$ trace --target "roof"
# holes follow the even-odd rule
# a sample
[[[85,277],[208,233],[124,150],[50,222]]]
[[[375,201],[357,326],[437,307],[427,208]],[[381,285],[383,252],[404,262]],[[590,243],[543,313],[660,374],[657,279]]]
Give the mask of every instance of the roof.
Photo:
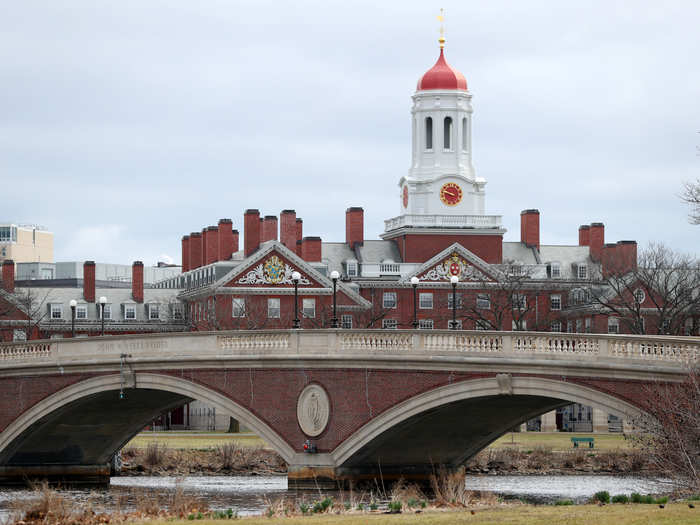
[[[366,263],[380,263],[384,261],[392,261],[398,263],[403,262],[396,243],[390,240],[365,240],[363,244],[357,245],[355,250],[358,256],[358,261]]]
[[[462,73],[451,67],[446,61],[444,55],[444,49],[441,48],[439,57],[433,67],[424,74],[418,82],[417,87],[417,91],[426,90],[467,90],[467,83],[465,78]]]

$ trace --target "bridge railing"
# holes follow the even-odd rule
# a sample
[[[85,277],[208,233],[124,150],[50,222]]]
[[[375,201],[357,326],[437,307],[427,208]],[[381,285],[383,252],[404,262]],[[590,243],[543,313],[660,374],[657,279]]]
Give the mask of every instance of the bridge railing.
[[[479,355],[511,357],[531,356],[540,359],[564,357],[579,360],[629,360],[663,362],[682,365],[700,360],[700,337],[637,336],[625,335],[523,332],[424,330],[327,330],[229,331],[177,333],[99,337],[7,343],[0,344],[0,368],[16,367],[25,363],[31,366],[42,363],[67,364],[78,362],[119,360],[124,357],[150,359],[186,360],[196,358],[246,358],[254,355],[288,357],[314,356],[336,358],[346,355],[382,356]]]

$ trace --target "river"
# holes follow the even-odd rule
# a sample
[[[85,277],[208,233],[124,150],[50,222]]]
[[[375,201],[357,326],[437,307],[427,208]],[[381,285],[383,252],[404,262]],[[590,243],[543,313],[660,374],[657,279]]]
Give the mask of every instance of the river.
[[[137,500],[145,496],[165,502],[175,492],[178,483],[185,492],[206,501],[210,509],[232,509],[240,515],[260,514],[269,503],[282,496],[317,500],[319,495],[316,491],[288,491],[286,476],[191,476],[179,478],[169,477],[113,477],[109,487],[97,489],[60,489],[61,494],[79,504],[90,504],[95,510],[111,512],[118,508],[125,511],[133,510],[137,504]],[[633,476],[627,477],[604,475],[547,476],[522,475],[518,476],[467,476],[466,484],[469,489],[494,492],[508,498],[521,498],[531,502],[544,503],[565,499],[583,502],[599,491],[607,490],[611,495],[636,492],[643,494],[664,492],[670,489],[668,482]],[[31,497],[33,493],[27,489],[1,487],[0,492],[0,523],[4,523],[11,515],[13,503]],[[324,493],[337,497],[337,493],[324,491]]]

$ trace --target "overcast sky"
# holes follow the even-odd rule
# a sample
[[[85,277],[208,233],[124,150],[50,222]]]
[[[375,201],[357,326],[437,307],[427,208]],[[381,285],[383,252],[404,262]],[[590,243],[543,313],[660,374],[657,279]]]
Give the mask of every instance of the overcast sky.
[[[0,19],[0,171],[5,190],[0,221],[40,223],[55,233],[55,259],[128,263],[139,258],[149,265],[167,256],[180,263],[180,237],[229,216],[240,231],[245,208],[258,208],[264,216],[292,207],[304,221],[304,235],[320,235],[324,241],[344,241],[344,209],[351,205],[365,208],[365,238],[374,239],[383,231],[383,220],[399,214],[398,179],[407,173],[410,157],[410,105],[417,80],[437,60],[438,8],[445,7],[448,62],[464,74],[474,101],[473,148],[476,174],[487,179],[487,214],[502,214],[508,241],[519,241],[519,211],[537,207],[541,213],[541,239],[544,244],[577,244],[578,225],[599,221],[606,224],[606,242],[635,238],[642,246],[661,239],[676,250],[699,252],[700,227],[687,224],[688,209],[678,198],[683,182],[700,176],[700,102],[700,1],[649,1],[409,2],[126,1],[3,1]]]

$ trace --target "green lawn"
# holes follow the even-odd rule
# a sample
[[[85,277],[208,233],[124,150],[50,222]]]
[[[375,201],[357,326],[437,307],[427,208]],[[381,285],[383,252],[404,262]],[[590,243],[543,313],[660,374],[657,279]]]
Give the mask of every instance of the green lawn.
[[[129,442],[125,447],[146,448],[149,443],[156,442],[164,445],[172,449],[197,449],[214,448],[222,444],[230,442],[234,442],[243,447],[258,447],[269,448],[266,442],[257,436],[253,434],[217,433],[153,432],[142,432]]]
[[[548,447],[555,451],[568,450],[572,449],[573,445],[571,441],[571,437],[591,437],[595,439],[595,449],[600,450],[606,450],[631,448],[630,442],[624,439],[623,435],[619,433],[611,434],[573,433],[564,432],[558,433],[548,433],[532,432],[520,433],[517,432],[504,435],[489,446],[496,448],[516,447],[525,450],[531,450],[538,446]],[[578,446],[583,446],[588,451],[587,444]],[[515,443],[511,446],[511,439]]]

